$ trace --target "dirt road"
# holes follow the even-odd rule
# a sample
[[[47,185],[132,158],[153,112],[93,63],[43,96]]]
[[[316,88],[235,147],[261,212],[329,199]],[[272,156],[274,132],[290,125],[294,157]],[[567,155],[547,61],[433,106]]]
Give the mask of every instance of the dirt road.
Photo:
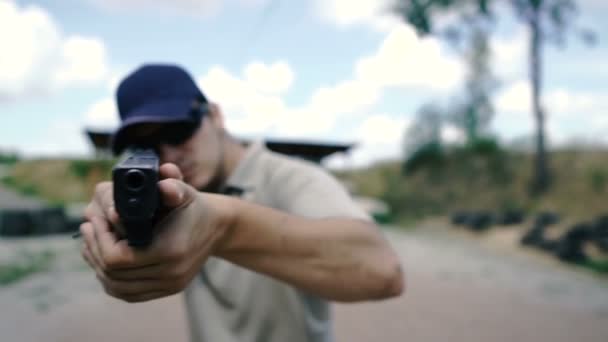
[[[484,247],[472,240],[437,229],[420,229],[404,234],[388,230],[387,235],[402,257],[407,276],[407,294],[399,299],[375,303],[340,305],[334,307],[337,341],[359,342],[368,341],[501,341],[608,342],[608,279],[565,267],[559,263],[529,256],[525,253],[513,253]],[[43,240],[0,240],[0,261],[5,262],[24,250],[33,251],[50,250],[55,256],[52,269],[6,287],[0,287],[0,342],[63,341],[147,341],[186,341],[185,317],[180,297],[176,296],[157,301],[134,305],[119,302],[103,294],[93,275],[80,260],[76,243],[64,236]]]

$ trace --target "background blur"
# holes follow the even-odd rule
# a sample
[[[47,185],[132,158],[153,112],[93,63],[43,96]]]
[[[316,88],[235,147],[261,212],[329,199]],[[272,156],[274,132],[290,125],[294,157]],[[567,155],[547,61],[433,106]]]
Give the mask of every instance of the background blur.
[[[409,289],[404,297],[386,302],[335,306],[338,341],[368,341],[373,338],[388,341],[608,341],[608,123],[607,85],[608,73],[608,1],[598,0],[166,0],[0,1],[0,323],[0,341],[186,340],[184,313],[179,296],[132,306],[106,297],[78,255],[78,242],[69,239],[97,182],[107,179],[115,158],[108,153],[104,141],[119,124],[113,97],[119,80],[145,62],[177,63],[190,71],[206,95],[224,109],[229,131],[242,140],[268,139],[292,153],[298,146],[315,155],[299,155],[320,162],[340,179],[385,229],[386,236],[403,258]]]

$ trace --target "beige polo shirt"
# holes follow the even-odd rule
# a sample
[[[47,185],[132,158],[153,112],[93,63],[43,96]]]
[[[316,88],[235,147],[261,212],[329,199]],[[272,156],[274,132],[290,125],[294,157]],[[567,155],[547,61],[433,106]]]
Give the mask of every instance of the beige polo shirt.
[[[185,292],[192,342],[326,342],[333,341],[329,303],[322,299],[267,276],[254,272],[217,258],[211,258],[204,266],[199,276],[194,279]],[[261,142],[250,145],[244,158],[229,178],[227,185],[244,189],[241,197],[245,200],[291,213],[313,218],[319,218],[335,216],[369,219],[368,215],[352,201],[343,186],[316,164],[278,154],[267,150]]]

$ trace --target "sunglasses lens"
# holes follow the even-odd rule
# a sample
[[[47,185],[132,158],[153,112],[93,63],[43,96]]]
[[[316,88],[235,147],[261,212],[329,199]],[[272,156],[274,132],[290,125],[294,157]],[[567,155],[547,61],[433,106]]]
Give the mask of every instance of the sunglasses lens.
[[[178,123],[170,125],[162,129],[162,136],[160,140],[165,143],[172,145],[178,145],[182,144],[192,137],[199,125],[191,123]]]
[[[180,145],[184,143],[193,136],[200,125],[200,121],[196,123],[176,123],[166,124],[149,133],[139,136],[135,134],[130,135],[129,145],[140,148],[155,148],[162,144],[166,144],[174,146]]]

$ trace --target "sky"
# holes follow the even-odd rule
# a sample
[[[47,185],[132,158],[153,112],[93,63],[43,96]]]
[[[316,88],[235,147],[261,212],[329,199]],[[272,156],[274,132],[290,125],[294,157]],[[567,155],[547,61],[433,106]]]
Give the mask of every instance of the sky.
[[[180,65],[188,70],[210,100],[218,103],[225,113],[227,128],[233,135],[247,139],[265,138],[318,141],[357,144],[347,157],[334,157],[328,164],[335,166],[364,166],[378,160],[398,157],[402,154],[404,137],[418,110],[424,103],[445,101],[459,92],[464,78],[463,62],[445,42],[431,37],[419,38],[413,29],[385,11],[391,0],[41,0],[0,0],[0,151],[12,151],[26,157],[91,156],[92,148],[84,134],[85,128],[110,131],[118,126],[118,116],[114,101],[115,90],[122,77],[144,63],[168,63]],[[589,47],[576,39],[569,39],[564,47],[548,46],[545,50],[543,102],[548,112],[547,128],[551,147],[575,142],[608,143],[608,47],[605,42],[608,36],[608,0],[579,0],[580,12],[577,25],[594,30],[599,39],[595,46]],[[534,128],[531,112],[527,76],[527,32],[505,12],[492,41],[493,67],[501,83],[493,98],[496,113],[491,126],[501,141],[510,144],[529,140]],[[458,141],[462,136],[454,127],[446,126],[442,134],[447,141]]]

